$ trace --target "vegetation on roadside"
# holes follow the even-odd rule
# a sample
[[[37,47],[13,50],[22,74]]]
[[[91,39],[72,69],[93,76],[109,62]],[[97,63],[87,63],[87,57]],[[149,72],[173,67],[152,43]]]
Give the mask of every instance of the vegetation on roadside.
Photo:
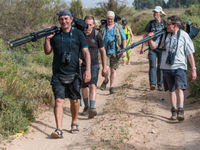
[[[95,8],[87,9],[83,8],[80,0],[73,0],[71,7],[67,5],[60,0],[25,0],[21,1],[17,0],[0,0],[0,16],[1,20],[0,25],[0,136],[7,136],[15,133],[20,130],[26,131],[29,124],[34,120],[37,109],[40,104],[49,104],[53,101],[53,97],[50,84],[51,76],[51,71],[52,55],[46,57],[43,52],[43,39],[33,43],[29,43],[12,50],[8,50],[8,46],[5,44],[8,40],[17,38],[53,25],[57,25],[57,18],[56,14],[60,9],[69,8],[74,11],[74,15],[81,18],[86,14],[94,15],[98,19],[104,19],[107,10],[114,10],[122,18],[126,18],[131,26],[134,34],[143,34],[145,26],[150,19],[153,19],[151,10],[136,11],[134,7],[126,7],[122,0],[120,4],[115,0],[109,0],[108,3],[101,3],[99,8]],[[191,19],[195,26],[200,26],[199,14],[200,10],[200,5],[193,5],[187,9],[176,9],[165,10],[168,16],[176,14],[185,19]],[[191,95],[200,98],[200,80],[199,79],[191,84]],[[199,36],[194,39],[194,42],[196,51],[195,56],[197,68],[200,64],[199,56],[200,54],[200,46],[198,45],[200,41],[200,37]],[[122,105],[112,105],[111,114]],[[120,114],[125,114],[126,110],[121,110],[117,110]],[[122,133],[127,133],[124,129]],[[198,74],[199,76],[199,69],[197,69]]]

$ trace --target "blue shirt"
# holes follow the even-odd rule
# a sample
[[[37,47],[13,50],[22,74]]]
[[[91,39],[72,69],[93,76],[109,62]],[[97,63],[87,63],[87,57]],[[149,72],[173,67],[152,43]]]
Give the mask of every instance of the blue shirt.
[[[115,34],[116,36],[115,27],[114,25],[110,30],[107,26],[106,33],[104,39],[104,43],[107,54],[116,54],[117,51],[116,40],[115,36],[116,38]],[[121,27],[120,31],[121,37],[122,40],[126,40],[126,36],[124,31],[122,27]]]

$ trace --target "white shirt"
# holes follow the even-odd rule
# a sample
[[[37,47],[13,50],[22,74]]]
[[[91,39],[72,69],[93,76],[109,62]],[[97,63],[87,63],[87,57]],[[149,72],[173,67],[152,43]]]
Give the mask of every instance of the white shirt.
[[[177,34],[174,34],[168,33],[165,41],[165,46],[166,50],[164,51],[162,51],[161,65],[160,67],[161,69],[165,69],[174,70],[180,68],[186,70],[187,70],[187,56],[195,52],[193,43],[187,32],[180,30],[180,36],[179,38],[177,51],[175,57],[174,64],[172,65],[166,64],[166,61],[168,56],[168,52],[170,51],[174,52],[176,50],[177,40]],[[159,41],[159,39],[156,40],[156,45],[158,45]],[[162,45],[164,40],[162,40],[161,45]],[[165,36],[162,37],[165,38]],[[170,41],[171,38],[171,43]]]

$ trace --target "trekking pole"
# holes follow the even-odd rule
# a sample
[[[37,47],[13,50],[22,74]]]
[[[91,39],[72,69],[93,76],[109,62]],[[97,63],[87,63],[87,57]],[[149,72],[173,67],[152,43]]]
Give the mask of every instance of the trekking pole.
[[[127,47],[122,49],[117,52],[117,55],[120,55],[124,52],[130,49],[132,49],[137,46],[147,41],[156,37],[162,36],[161,35],[166,33],[166,31],[164,30],[160,31],[156,32],[155,31],[154,36],[148,36],[144,38],[143,39],[136,42],[132,44]]]

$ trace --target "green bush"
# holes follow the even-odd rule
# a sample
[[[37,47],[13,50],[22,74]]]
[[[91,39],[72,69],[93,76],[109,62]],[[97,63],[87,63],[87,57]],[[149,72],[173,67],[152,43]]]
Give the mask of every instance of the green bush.
[[[198,69],[200,65],[200,58],[199,60],[200,56],[200,44],[199,46],[200,40],[200,35],[199,35],[192,41],[194,42],[195,50],[194,56],[196,65],[197,67],[197,76],[198,76],[196,80],[194,82],[190,82],[190,89],[191,95],[189,95],[197,98],[200,100],[200,77],[199,79],[200,74],[200,70]],[[189,80],[191,80],[190,77],[189,75]]]
[[[30,121],[32,121],[34,117],[33,114],[33,108],[31,104],[26,100],[20,99],[22,100],[17,100],[14,95],[8,95],[4,92],[2,88],[0,88],[0,134],[6,136],[10,134],[14,134],[18,131],[20,130],[25,131],[27,130],[27,126],[29,125]]]
[[[26,130],[26,129],[30,122],[34,117],[34,111],[37,111],[37,106],[41,103],[49,104],[52,101],[53,97],[50,85],[51,73],[51,68],[45,68],[44,65],[37,65],[31,62],[38,54],[42,56],[42,51],[35,51],[35,54],[34,54],[20,50],[16,51],[4,51],[4,53],[0,53],[0,134],[5,136],[6,135],[13,134],[20,130]],[[45,58],[47,57],[43,53],[43,57]]]

